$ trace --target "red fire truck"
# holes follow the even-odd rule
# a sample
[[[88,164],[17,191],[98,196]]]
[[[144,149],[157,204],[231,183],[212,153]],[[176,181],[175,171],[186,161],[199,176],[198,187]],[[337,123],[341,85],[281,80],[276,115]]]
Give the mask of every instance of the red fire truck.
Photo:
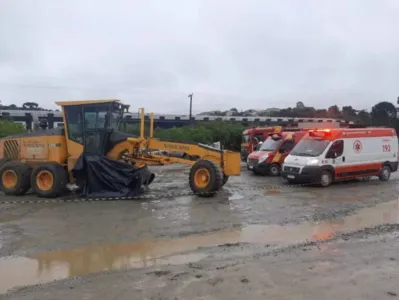
[[[242,137],[241,150],[241,157],[242,161],[246,161],[249,154],[258,149],[261,143],[272,133],[280,133],[283,131],[299,131],[305,129],[328,128],[342,128],[365,127],[362,125],[356,125],[351,122],[345,122],[336,119],[332,119],[328,121],[323,120],[316,122],[295,122],[285,126],[279,126],[257,127],[249,128],[243,131]]]
[[[272,126],[268,127],[256,127],[247,129],[243,131],[241,147],[241,157],[242,161],[246,161],[249,154],[256,150],[256,147],[268,137],[270,133],[277,133],[283,130],[283,126]]]

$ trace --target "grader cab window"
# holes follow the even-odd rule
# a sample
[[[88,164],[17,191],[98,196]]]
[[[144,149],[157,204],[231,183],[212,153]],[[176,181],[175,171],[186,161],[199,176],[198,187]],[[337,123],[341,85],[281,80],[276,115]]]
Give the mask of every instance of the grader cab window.
[[[83,145],[86,152],[101,154],[105,151],[105,146],[110,130],[117,130],[120,122],[123,116],[123,111],[119,104],[115,103],[100,103],[96,104],[67,106],[64,107],[68,126],[68,138]]]
[[[91,130],[100,129],[105,129],[105,125],[107,114],[107,112],[105,112],[85,111],[84,117],[85,121],[85,129],[93,129]]]
[[[105,144],[107,137],[107,133],[110,127],[111,112],[109,103],[104,103],[100,104],[95,104],[91,105],[83,106],[84,118],[84,151],[88,153],[98,154],[102,154],[105,150]]]
[[[67,125],[68,135],[69,139],[78,143],[83,144],[83,130],[82,111],[81,106],[67,106],[63,109],[65,109],[65,113],[67,121]]]

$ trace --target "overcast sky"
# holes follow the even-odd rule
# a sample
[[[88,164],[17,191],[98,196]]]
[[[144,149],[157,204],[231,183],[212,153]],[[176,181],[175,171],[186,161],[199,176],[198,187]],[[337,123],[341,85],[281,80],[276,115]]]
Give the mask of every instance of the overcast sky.
[[[193,92],[193,112],[235,107],[240,109],[294,106],[297,101],[320,108],[334,104],[343,105],[350,104],[359,108],[368,108],[380,101],[396,101],[399,91],[399,0],[393,0],[214,0],[55,0],[0,0],[0,99],[3,104],[20,104],[27,101],[34,101],[47,108],[55,108],[54,101],[61,100],[118,98],[131,105],[133,111],[142,106],[148,111],[178,113],[187,113],[189,100],[187,94]]]

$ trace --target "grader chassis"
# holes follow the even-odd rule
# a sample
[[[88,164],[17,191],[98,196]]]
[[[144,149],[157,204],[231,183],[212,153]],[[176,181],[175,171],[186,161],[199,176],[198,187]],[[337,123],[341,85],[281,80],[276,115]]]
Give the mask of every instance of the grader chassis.
[[[240,176],[240,153],[225,150],[221,150],[205,145],[180,141],[160,140],[153,137],[153,118],[151,116],[150,137],[144,137],[144,109],[141,109],[141,121],[140,136],[134,136],[118,131],[126,107],[117,100],[89,100],[56,102],[61,106],[64,123],[64,129],[54,129],[21,134],[0,139],[0,189],[7,195],[23,195],[30,189],[40,197],[51,198],[60,196],[64,194],[68,183],[76,183],[72,171],[81,155],[85,152],[105,156],[113,160],[122,160],[139,168],[148,165],[163,165],[177,163],[191,165],[189,176],[189,185],[192,191],[200,196],[212,196],[225,184],[229,176]],[[172,153],[183,152],[182,156],[178,157],[153,154],[153,150],[164,150]]]

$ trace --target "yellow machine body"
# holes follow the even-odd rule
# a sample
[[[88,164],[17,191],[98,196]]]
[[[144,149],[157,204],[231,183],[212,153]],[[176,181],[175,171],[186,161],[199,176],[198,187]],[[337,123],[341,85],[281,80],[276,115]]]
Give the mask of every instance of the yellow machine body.
[[[45,130],[7,137],[0,140],[0,165],[11,165],[9,172],[0,168],[0,180],[7,183],[0,186],[7,194],[6,186],[10,187],[27,176],[24,172],[34,171],[43,164],[48,167],[49,162],[52,169],[43,175],[43,171],[37,173],[48,179],[42,182],[40,178],[36,180],[32,179],[17,191],[8,194],[23,194],[28,185],[38,185],[42,183],[42,188],[49,187],[57,181],[54,174],[55,170],[65,170],[67,178],[62,180],[62,185],[74,181],[71,171],[84,151],[98,151],[110,159],[121,160],[139,167],[146,165],[165,165],[175,163],[187,164],[193,166],[190,175],[190,187],[196,192],[207,194],[214,192],[227,181],[228,176],[240,176],[240,153],[226,150],[220,150],[206,145],[181,141],[175,141],[161,140],[153,137],[153,113],[150,118],[150,137],[144,137],[144,109],[141,109],[141,120],[140,137],[118,132],[118,118],[122,119],[123,112],[126,107],[117,100],[93,100],[56,102],[62,109],[64,128]],[[180,157],[168,155],[154,154],[154,150],[172,153],[185,153]],[[212,188],[205,186],[211,181],[215,181]],[[18,170],[13,170],[17,167],[14,162],[18,163]],[[60,193],[47,193],[53,195]],[[112,108],[117,108],[114,112]]]

